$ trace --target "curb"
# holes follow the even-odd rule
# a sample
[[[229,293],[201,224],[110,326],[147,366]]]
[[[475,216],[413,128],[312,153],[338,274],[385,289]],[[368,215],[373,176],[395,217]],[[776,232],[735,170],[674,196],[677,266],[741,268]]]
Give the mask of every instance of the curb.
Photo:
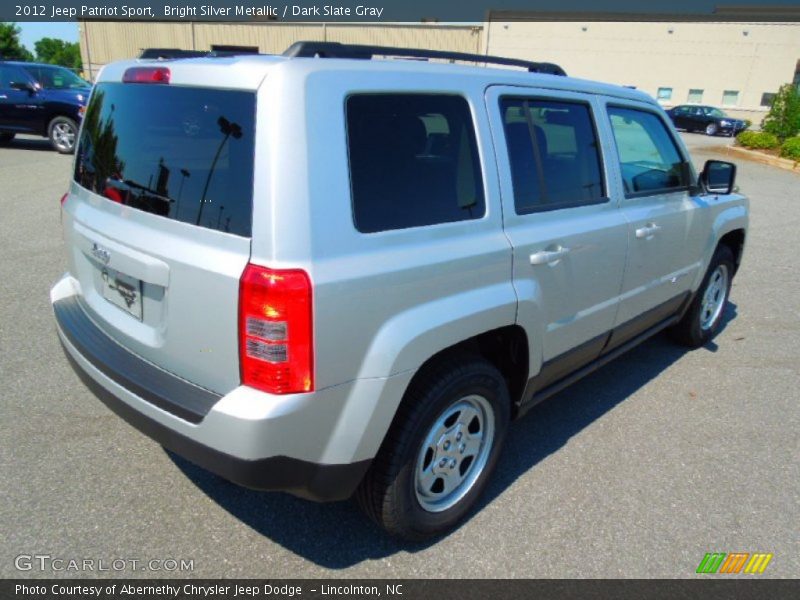
[[[742,158],[790,171],[800,174],[800,162],[773,156],[756,151],[743,148],[736,146],[726,146],[720,147],[707,148],[719,153],[739,155]]]

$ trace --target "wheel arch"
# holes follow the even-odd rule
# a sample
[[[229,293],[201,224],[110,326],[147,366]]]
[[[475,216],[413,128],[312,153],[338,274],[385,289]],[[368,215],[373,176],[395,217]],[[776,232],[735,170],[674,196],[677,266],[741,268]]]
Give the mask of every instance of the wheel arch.
[[[746,198],[739,196],[740,201],[728,206],[715,215],[709,236],[705,244],[702,268],[698,270],[697,276],[691,287],[692,291],[696,292],[700,285],[716,250],[722,244],[729,246],[734,254],[736,262],[735,266],[737,271],[742,259],[748,224],[748,202]]]
[[[729,247],[734,256],[735,262],[735,268],[734,275],[740,266],[743,254],[746,235],[746,232],[744,228],[739,228],[729,231],[721,237],[717,245],[717,247],[724,245]]]
[[[517,407],[524,392],[528,377],[528,338],[524,329],[518,325],[514,324],[490,330],[476,335],[439,350],[427,358],[405,381],[402,387],[393,391],[399,400],[376,406],[374,414],[369,419],[369,427],[375,434],[361,440],[356,451],[357,456],[369,455],[383,445],[389,432],[404,412],[403,408],[410,400],[410,390],[444,363],[477,357],[486,360],[498,370],[506,382],[509,391],[511,418],[517,417]]]
[[[464,340],[438,351],[422,363],[409,382],[406,392],[443,362],[460,358],[479,357],[486,360],[499,371],[505,380],[508,388],[512,411],[521,398],[528,380],[529,362],[529,354],[528,336],[521,326],[514,324],[487,331]],[[403,394],[404,400],[407,394]]]
[[[74,123],[75,123],[77,129],[80,130],[80,122],[75,116],[68,113],[64,111],[55,110],[50,112],[47,116],[44,126],[45,126],[45,133],[49,134],[50,127],[53,121],[58,118],[62,117],[68,119]]]

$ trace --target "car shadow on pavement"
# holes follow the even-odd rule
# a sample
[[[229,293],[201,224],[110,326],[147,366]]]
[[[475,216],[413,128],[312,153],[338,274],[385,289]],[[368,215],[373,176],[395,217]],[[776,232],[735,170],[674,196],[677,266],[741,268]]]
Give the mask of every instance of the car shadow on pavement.
[[[56,153],[48,139],[43,138],[39,139],[23,138],[18,137],[1,147],[12,149],[17,149],[39,151],[46,151]]]
[[[172,453],[166,452],[178,468],[213,501],[259,533],[292,552],[320,566],[331,569],[343,569],[367,560],[384,558],[400,552],[416,552],[435,544],[437,540],[421,543],[407,543],[392,539],[360,513],[354,502],[316,503],[299,499],[287,494],[253,491],[232,484]],[[646,385],[687,353],[687,349],[675,344],[664,335],[659,335],[588,376],[557,395],[538,405],[511,426],[504,451],[494,475],[473,515],[492,502],[539,462],[562,447],[574,436]],[[736,316],[736,306],[730,302],[723,317],[722,329]],[[710,344],[697,351],[714,351],[716,347]]]
[[[478,510],[489,504],[521,475],[566,444],[568,440],[645,386],[691,350],[675,343],[664,333],[647,341],[581,380],[557,395],[534,407],[511,428],[507,439],[505,452]],[[729,302],[723,314],[718,336],[736,316],[736,305]],[[716,352],[718,348],[712,339],[697,352]]]

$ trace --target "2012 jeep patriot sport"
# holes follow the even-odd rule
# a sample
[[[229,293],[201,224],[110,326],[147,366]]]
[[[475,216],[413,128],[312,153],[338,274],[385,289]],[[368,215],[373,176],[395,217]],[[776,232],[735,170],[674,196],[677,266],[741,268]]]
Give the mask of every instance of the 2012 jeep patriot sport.
[[[553,65],[481,57],[482,61],[522,65],[527,71],[398,60],[369,60],[373,54],[438,55],[434,53],[303,43],[281,56],[236,56],[114,63],[104,68],[93,91],[81,130],[71,186],[62,203],[70,270],[50,291],[60,338],[77,373],[115,412],[166,447],[236,483],[328,501],[356,495],[369,516],[395,535],[420,539],[452,528],[474,504],[497,462],[509,422],[537,402],[666,327],[691,347],[705,343],[718,329],[743,248],[748,220],[748,200],[733,191],[734,165],[710,160],[699,178],[662,108],[639,91],[569,78]]]

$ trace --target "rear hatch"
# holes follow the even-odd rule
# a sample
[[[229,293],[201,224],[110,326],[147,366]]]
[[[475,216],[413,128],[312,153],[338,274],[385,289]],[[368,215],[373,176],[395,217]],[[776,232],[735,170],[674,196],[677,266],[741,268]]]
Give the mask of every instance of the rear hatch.
[[[64,222],[71,274],[79,281],[83,307],[103,331],[123,346],[161,368],[222,395],[239,385],[237,316],[239,279],[250,256],[256,92],[147,82],[147,73],[138,83],[102,82],[96,85],[86,111],[76,157],[71,195],[65,205]]]

